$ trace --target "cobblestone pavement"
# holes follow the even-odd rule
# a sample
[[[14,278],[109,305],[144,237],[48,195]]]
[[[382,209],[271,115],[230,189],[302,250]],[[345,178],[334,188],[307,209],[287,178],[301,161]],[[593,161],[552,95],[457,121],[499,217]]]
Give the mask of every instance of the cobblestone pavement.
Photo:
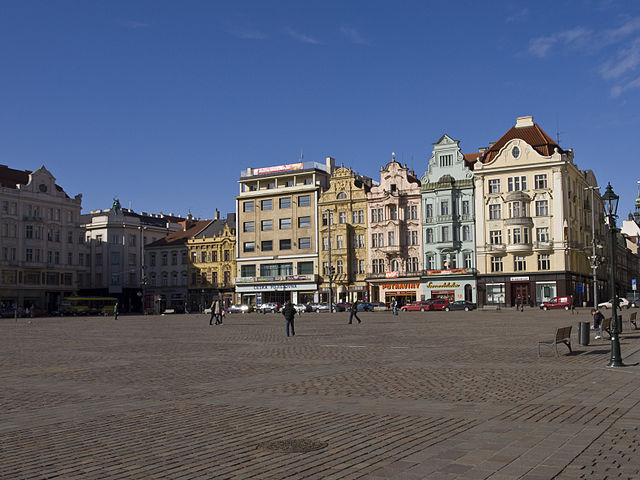
[[[510,310],[469,312],[408,312],[395,317],[386,312],[361,313],[362,324],[347,325],[348,313],[304,314],[296,318],[296,337],[286,337],[283,316],[276,314],[231,315],[222,326],[209,326],[208,316],[195,314],[147,317],[83,318],[1,319],[0,331],[0,479],[356,479],[477,479],[508,480],[640,479],[640,366],[608,369],[609,342],[591,338],[591,346],[577,345],[578,322],[591,319],[586,309],[576,314],[529,309],[522,313]],[[537,341],[552,337],[557,326],[573,325],[573,355],[561,344],[557,358],[549,348],[538,358]],[[640,330],[623,333],[622,350],[625,363],[640,362]]]

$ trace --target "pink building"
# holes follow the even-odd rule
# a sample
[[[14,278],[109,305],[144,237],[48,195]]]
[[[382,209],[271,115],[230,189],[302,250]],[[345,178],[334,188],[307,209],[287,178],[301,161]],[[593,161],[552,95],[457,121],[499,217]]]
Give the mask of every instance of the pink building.
[[[398,306],[420,299],[421,291],[420,279],[423,267],[423,255],[421,237],[421,183],[413,172],[396,161],[394,156],[392,161],[381,170],[381,178],[379,186],[373,186],[367,196],[367,202],[369,218],[369,272],[368,279],[371,301],[390,303],[394,296],[398,302]]]

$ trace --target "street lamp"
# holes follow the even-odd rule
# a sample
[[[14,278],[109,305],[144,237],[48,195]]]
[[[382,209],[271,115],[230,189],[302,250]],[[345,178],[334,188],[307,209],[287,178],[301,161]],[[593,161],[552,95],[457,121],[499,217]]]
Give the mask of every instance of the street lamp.
[[[591,191],[591,200],[592,222],[592,255],[590,259],[593,273],[593,298],[594,308],[597,309],[598,308],[597,295],[597,276],[598,258],[596,254],[595,224],[595,206],[594,197],[595,191],[601,188],[598,186],[590,186],[583,189]]]
[[[610,242],[610,287],[612,302],[612,306],[611,329],[610,333],[611,341],[611,348],[610,361],[607,366],[612,367],[621,367],[625,366],[621,358],[621,353],[619,337],[620,332],[617,312],[618,308],[618,303],[616,295],[615,280],[616,259],[615,255],[616,249],[616,235],[617,231],[615,221],[618,206],[619,196],[614,193],[609,182],[608,184],[605,193],[602,197],[607,215],[609,228],[611,237]]]
[[[332,244],[331,237],[331,225],[332,221],[331,213],[334,210],[328,209],[323,210],[326,214],[328,230],[328,251],[329,283],[329,302],[330,312],[333,312],[333,291],[332,287],[333,273],[331,251]]]

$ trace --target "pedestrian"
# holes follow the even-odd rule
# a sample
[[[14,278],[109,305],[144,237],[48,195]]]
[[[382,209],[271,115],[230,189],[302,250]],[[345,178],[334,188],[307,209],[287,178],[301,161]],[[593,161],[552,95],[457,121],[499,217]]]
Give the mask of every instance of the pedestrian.
[[[223,325],[223,321],[225,317],[226,313],[226,308],[222,307],[221,309],[220,318],[220,325]]]
[[[350,309],[350,318],[348,323],[351,324],[354,317],[358,322],[359,325],[361,322],[360,318],[357,316],[357,312],[358,300],[355,300]]]
[[[295,336],[294,324],[294,320],[296,311],[293,305],[290,301],[287,301],[282,310],[283,315],[286,321],[286,333],[289,338],[291,330],[291,336]]]
[[[119,305],[117,301],[114,306],[113,312],[114,314],[114,320],[116,320],[118,319],[119,309]]]
[[[604,319],[604,315],[598,310],[594,308],[591,309],[591,315],[592,313],[594,323],[592,329],[596,330],[600,330],[601,328],[601,324]],[[594,339],[600,339],[601,337],[601,332],[596,332]]]
[[[394,297],[393,296],[391,303],[392,311],[393,315],[398,315],[397,304],[396,298]]]
[[[213,325],[213,321],[215,317],[216,321],[215,323],[217,324],[216,310],[218,303],[218,301],[216,300],[212,300],[212,302],[210,306],[211,313],[210,320],[210,325]]]

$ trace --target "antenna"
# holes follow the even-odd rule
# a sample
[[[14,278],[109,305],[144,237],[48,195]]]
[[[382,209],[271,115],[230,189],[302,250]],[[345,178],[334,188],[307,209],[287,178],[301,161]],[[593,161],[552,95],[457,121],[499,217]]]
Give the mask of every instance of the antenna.
[[[565,132],[561,132],[559,129],[559,117],[557,113],[556,118],[556,142],[560,147],[560,134]]]
[[[303,150],[301,147],[300,151],[300,155],[299,160],[301,162],[303,162]]]

